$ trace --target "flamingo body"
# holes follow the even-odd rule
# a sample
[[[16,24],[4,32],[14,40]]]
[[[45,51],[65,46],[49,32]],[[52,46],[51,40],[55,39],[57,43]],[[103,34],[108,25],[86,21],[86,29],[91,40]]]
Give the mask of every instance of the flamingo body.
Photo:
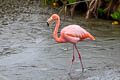
[[[70,72],[68,73],[71,73],[72,65],[75,59],[74,52],[74,48],[75,48],[77,52],[81,63],[82,69],[82,71],[84,71],[84,67],[82,63],[82,58],[79,51],[78,50],[77,45],[76,47],[76,43],[83,40],[88,38],[92,40],[95,40],[95,38],[88,32],[84,29],[78,25],[69,25],[63,28],[60,33],[60,37],[58,39],[58,33],[57,35],[58,31],[60,22],[60,19],[58,15],[57,14],[53,14],[47,21],[48,25],[51,21],[56,20],[56,26],[54,31],[53,36],[56,41],[60,43],[72,43],[73,45],[73,53],[72,62],[70,68]]]
[[[74,43],[74,44],[78,42],[87,38],[90,38],[92,40],[96,39],[88,32],[84,29],[82,28],[78,25],[71,25],[64,27],[61,31],[61,35],[60,39],[64,41],[61,42],[65,42]]]

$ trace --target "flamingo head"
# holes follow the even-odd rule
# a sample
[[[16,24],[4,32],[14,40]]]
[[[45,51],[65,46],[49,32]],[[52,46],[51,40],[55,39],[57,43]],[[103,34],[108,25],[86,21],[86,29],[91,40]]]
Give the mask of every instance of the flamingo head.
[[[58,20],[59,18],[60,17],[56,14],[53,14],[47,21],[47,23],[48,27],[50,23],[54,20]]]

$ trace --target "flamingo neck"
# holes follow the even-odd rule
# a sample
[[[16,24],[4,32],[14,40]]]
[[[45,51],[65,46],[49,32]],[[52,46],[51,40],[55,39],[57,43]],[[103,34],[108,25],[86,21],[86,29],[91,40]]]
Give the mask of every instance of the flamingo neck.
[[[57,42],[61,42],[60,38],[58,38],[58,31],[60,23],[60,21],[59,16],[56,23],[56,26],[54,32],[53,38],[54,36],[54,38]]]

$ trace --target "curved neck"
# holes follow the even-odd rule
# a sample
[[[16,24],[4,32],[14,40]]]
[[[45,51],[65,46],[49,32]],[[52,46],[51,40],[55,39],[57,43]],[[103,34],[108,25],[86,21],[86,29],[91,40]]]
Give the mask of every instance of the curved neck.
[[[54,36],[53,34],[54,39],[58,42],[61,42],[60,38],[58,38],[58,31],[60,23],[60,20],[58,16],[58,19],[56,21],[56,26],[54,32]]]

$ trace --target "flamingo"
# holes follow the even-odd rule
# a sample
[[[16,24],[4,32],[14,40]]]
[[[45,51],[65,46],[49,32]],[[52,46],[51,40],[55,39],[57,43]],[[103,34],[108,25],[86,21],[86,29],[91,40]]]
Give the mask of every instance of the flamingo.
[[[76,45],[77,42],[85,40],[87,38],[92,39],[90,40],[95,40],[95,38],[88,32],[84,29],[78,25],[69,25],[63,28],[60,33],[60,37],[58,39],[58,33],[57,35],[60,23],[60,18],[57,14],[53,14],[47,21],[48,26],[50,25],[48,24],[54,20],[56,21],[56,26],[54,31],[53,36],[56,41],[56,42],[61,43],[69,43],[73,44],[73,50],[72,63],[71,62],[69,73],[71,73],[72,67],[72,65],[75,59],[74,51],[74,47],[75,48],[78,54],[82,69],[82,73],[84,71],[84,67],[82,62],[82,58],[79,51],[78,50],[77,46]]]

